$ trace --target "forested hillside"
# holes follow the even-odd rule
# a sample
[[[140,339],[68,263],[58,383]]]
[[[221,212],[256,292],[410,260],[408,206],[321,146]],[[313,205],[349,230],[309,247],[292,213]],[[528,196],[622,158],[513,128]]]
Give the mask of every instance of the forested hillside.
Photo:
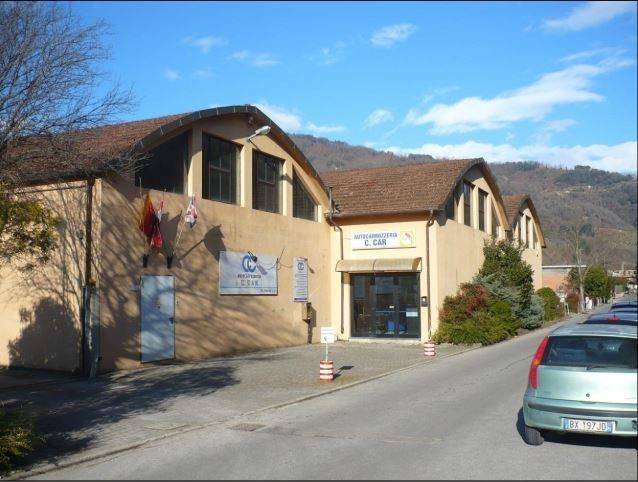
[[[619,268],[624,261],[625,267],[635,267],[637,255],[637,182],[635,177],[581,166],[571,169],[549,167],[536,162],[490,164],[504,195],[522,193],[531,194],[539,213],[548,246],[544,253],[544,264],[569,264],[573,262],[560,230],[561,225],[568,225],[575,222],[587,222],[592,224],[594,235],[590,242],[589,262],[603,262],[610,268]],[[310,160],[319,172],[337,169],[359,168],[432,161],[432,156],[422,155],[400,156],[363,147],[306,135],[292,135],[293,139]]]

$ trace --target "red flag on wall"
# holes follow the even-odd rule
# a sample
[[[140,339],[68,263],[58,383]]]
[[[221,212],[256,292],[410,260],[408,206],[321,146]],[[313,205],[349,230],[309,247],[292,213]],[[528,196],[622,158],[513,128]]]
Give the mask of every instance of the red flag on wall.
[[[163,202],[158,211],[156,211],[151,200],[149,192],[147,194],[142,209],[142,210],[138,224],[139,229],[144,233],[150,246],[156,248],[161,248],[163,243],[160,228],[161,214]]]

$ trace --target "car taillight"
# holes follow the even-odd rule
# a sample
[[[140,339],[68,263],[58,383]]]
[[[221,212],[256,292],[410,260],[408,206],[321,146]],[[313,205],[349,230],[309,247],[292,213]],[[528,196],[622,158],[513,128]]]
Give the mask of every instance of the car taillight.
[[[532,389],[536,389],[538,385],[538,367],[542,361],[548,341],[548,337],[544,337],[537,349],[535,353],[532,361],[530,366],[529,375],[529,383]]]
[[[610,322],[619,322],[620,320],[620,318],[616,316],[612,316],[607,318],[607,320]]]

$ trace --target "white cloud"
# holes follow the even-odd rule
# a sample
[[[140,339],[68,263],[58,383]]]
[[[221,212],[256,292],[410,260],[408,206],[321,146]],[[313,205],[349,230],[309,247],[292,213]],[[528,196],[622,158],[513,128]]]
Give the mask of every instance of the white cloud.
[[[403,41],[410,37],[419,27],[409,23],[403,23],[401,24],[396,24],[383,27],[374,32],[370,40],[373,45],[379,47],[389,47],[398,42]]]
[[[449,86],[445,87],[437,88],[429,90],[422,98],[421,101],[422,104],[426,104],[428,103],[437,97],[439,97],[451,92],[458,90],[460,88],[457,86]]]
[[[388,110],[382,109],[376,109],[365,119],[364,123],[365,127],[372,127],[383,123],[390,122],[394,120],[394,116],[392,112]]]
[[[549,30],[570,31],[578,31],[602,24],[622,15],[636,12],[636,3],[632,1],[592,1],[574,8],[568,16],[562,18],[546,20],[543,24],[544,28]]]
[[[554,132],[560,132],[564,131],[577,123],[574,119],[558,119],[556,120],[549,121],[545,127],[546,130]]]
[[[205,67],[207,68],[198,69],[193,72],[193,76],[198,79],[209,79],[213,77],[213,72],[211,68],[209,67]]]
[[[633,60],[628,59],[608,58],[594,65],[581,64],[568,66],[564,69],[542,75],[539,79],[531,84],[513,91],[505,92],[492,98],[468,97],[451,104],[436,104],[423,114],[412,108],[406,116],[405,123],[412,125],[432,124],[431,133],[438,134],[500,129],[521,121],[541,121],[556,107],[560,105],[587,102],[599,102],[603,100],[602,96],[590,90],[593,78],[613,70],[633,65]]]
[[[329,47],[325,47],[320,49],[318,54],[311,57],[311,59],[315,61],[320,65],[332,65],[338,62],[343,57],[343,53],[345,49],[346,45],[343,41],[337,41],[333,46]]]
[[[469,141],[461,144],[424,144],[420,147],[412,148],[390,147],[386,150],[400,155],[417,154],[429,154],[436,158],[467,158],[482,157],[489,162],[498,163],[516,161],[535,161],[555,166],[570,167],[577,165],[589,165],[595,168],[623,172],[636,172],[638,144],[635,140],[613,145],[595,144],[584,146],[554,146],[538,143],[517,147],[510,144],[494,144]]]
[[[231,58],[248,64],[257,67],[267,67],[276,65],[282,63],[274,57],[271,53],[265,52],[254,52],[247,50],[242,50],[232,54]]]
[[[562,132],[566,130],[577,123],[574,119],[555,119],[557,120],[548,121],[545,125],[541,127],[535,136],[536,144],[542,144],[547,145],[551,140],[554,133],[558,132]]]
[[[561,59],[562,62],[570,63],[575,61],[579,61],[590,58],[595,57],[604,56],[613,57],[617,57],[625,53],[626,49],[606,47],[602,48],[598,48],[579,52],[566,56]]]
[[[178,71],[167,67],[167,68],[164,69],[163,74],[164,78],[165,78],[170,81],[174,81],[180,79],[181,77]]]
[[[311,134],[325,135],[347,131],[346,127],[339,125],[318,125],[310,121],[304,121],[303,116],[296,111],[277,105],[271,104],[263,99],[261,102],[253,104],[267,115],[280,127],[285,131],[298,133],[303,131],[313,133]]]
[[[306,130],[312,133],[317,134],[328,134],[333,133],[342,132],[346,131],[346,127],[339,125],[330,126],[332,125],[317,125],[309,121],[306,125]]]
[[[271,118],[276,124],[284,130],[287,131],[297,132],[302,126],[302,121],[299,115],[283,107],[271,104],[263,100],[262,102],[253,104]]]
[[[182,43],[186,44],[192,47],[198,48],[204,54],[208,53],[213,46],[226,45],[226,40],[222,38],[211,36],[197,38],[189,36],[182,40]]]

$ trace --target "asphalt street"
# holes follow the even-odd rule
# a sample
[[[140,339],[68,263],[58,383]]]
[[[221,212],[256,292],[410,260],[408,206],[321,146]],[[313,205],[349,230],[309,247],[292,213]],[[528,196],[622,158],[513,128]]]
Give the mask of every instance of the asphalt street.
[[[526,446],[520,434],[522,396],[526,386],[529,361],[547,329],[496,345],[476,350],[297,404],[174,437],[108,458],[45,474],[41,478],[76,479],[112,478],[176,479],[240,478],[323,479],[424,479],[469,478],[492,479],[637,479],[636,440],[594,436],[555,435],[538,447]]]

